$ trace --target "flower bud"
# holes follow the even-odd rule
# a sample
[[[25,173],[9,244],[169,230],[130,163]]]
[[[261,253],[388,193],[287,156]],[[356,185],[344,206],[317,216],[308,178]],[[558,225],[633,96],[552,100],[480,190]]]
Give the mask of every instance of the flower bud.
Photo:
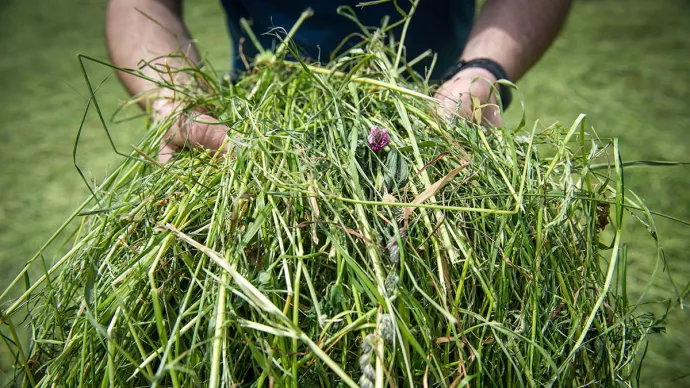
[[[370,134],[367,138],[367,142],[369,146],[374,152],[378,152],[388,145],[390,141],[390,137],[387,130],[378,126],[375,126],[371,128]]]

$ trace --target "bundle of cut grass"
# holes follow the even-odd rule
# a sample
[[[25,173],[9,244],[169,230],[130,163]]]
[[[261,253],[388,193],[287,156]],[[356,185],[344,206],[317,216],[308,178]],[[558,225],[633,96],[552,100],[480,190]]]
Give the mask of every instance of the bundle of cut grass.
[[[197,150],[182,152],[164,166],[153,161],[160,141],[177,116],[151,125],[146,137],[51,239],[49,245],[64,233],[73,245],[49,267],[40,252],[2,296],[21,286],[31,265],[44,273],[2,309],[3,339],[16,358],[16,378],[28,386],[328,386],[531,386],[547,384],[570,386],[631,384],[636,378],[635,353],[657,321],[635,313],[625,294],[625,251],[620,249],[623,210],[645,207],[625,198],[616,142],[601,141],[585,131],[582,116],[570,127],[486,128],[461,119],[438,119],[426,80],[408,69],[395,42],[388,46],[387,28],[380,28],[327,67],[286,60],[286,52],[299,57],[287,38],[274,54],[262,55],[244,77],[229,85],[210,71],[183,68],[199,81],[199,91],[162,83],[193,109],[202,106],[231,127],[231,151],[223,157]],[[30,329],[31,343],[22,342],[18,327]],[[65,232],[73,219],[81,220],[73,233]]]

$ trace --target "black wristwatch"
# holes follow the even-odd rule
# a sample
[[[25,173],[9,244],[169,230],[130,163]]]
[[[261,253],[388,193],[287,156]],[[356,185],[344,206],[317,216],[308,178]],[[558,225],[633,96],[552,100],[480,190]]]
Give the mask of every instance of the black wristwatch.
[[[452,66],[441,79],[441,83],[444,83],[454,77],[459,71],[469,68],[481,68],[488,71],[498,80],[502,79],[509,80],[505,71],[501,65],[491,59],[485,58],[480,58],[467,61],[461,61]],[[512,94],[510,89],[508,86],[501,84],[497,84],[498,90],[503,109],[506,110],[512,101]]]

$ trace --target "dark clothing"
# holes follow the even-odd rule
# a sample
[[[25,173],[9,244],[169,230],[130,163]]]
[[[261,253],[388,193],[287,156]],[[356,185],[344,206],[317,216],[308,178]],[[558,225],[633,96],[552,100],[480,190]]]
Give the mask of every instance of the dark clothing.
[[[303,23],[296,33],[294,40],[304,55],[323,63],[329,62],[331,53],[347,35],[361,30],[354,22],[336,13],[338,6],[346,5],[351,7],[362,25],[370,27],[379,27],[385,14],[390,16],[389,25],[400,20],[402,16],[397,11],[392,1],[380,4],[362,7],[356,7],[360,0],[221,0],[227,15],[227,23],[233,44],[236,48],[240,37],[245,37],[243,52],[250,59],[256,52],[253,45],[243,32],[239,23],[240,17],[251,21],[252,30],[259,39],[264,48],[273,48],[277,45],[275,36],[264,33],[275,27],[282,27],[288,32],[302,12],[310,6],[314,11],[314,15]],[[404,43],[407,51],[406,59],[411,60],[428,49],[438,54],[433,76],[436,79],[459,59],[469,34],[474,16],[475,6],[474,0],[421,0],[410,23]],[[234,50],[233,59],[233,69],[244,69],[238,50]],[[398,0],[398,4],[405,12],[409,12],[410,4],[407,0]],[[424,72],[424,66],[430,66],[431,57],[416,67],[417,71]],[[403,25],[395,28],[396,38],[399,40]],[[351,42],[355,43],[360,40],[356,38]]]

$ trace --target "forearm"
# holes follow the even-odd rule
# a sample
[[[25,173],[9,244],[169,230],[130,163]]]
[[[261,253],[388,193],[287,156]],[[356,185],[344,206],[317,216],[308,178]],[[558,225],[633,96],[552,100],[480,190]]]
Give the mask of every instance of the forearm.
[[[198,63],[199,55],[191,40],[190,35],[182,20],[181,2],[173,0],[111,0],[108,5],[106,17],[106,38],[111,61],[116,66],[126,68],[137,68],[142,60],[150,63],[141,69],[147,76],[169,82],[173,82],[165,71],[166,65],[173,69],[188,65],[178,54],[185,54],[187,62]],[[157,90],[156,85],[142,78],[118,72],[119,77],[131,95],[144,95],[143,104],[149,98],[154,98],[157,93],[146,93]],[[178,58],[166,58],[166,56],[177,53]],[[174,82],[186,82],[177,76]]]
[[[571,0],[487,0],[480,12],[462,55],[462,59],[467,60],[478,58],[489,58],[501,64],[511,81],[517,81],[537,62],[555,38],[564,22],[571,4]]]

